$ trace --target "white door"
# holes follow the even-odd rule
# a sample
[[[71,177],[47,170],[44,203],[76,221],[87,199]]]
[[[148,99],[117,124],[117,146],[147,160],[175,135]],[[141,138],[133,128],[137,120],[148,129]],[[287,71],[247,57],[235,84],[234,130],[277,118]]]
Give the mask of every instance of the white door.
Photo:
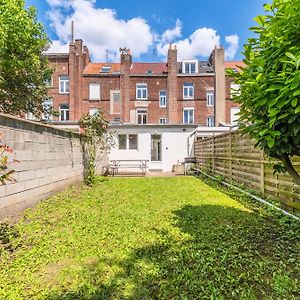
[[[149,169],[152,170],[162,171],[162,140],[161,135],[157,134],[152,134],[151,137],[151,159]]]

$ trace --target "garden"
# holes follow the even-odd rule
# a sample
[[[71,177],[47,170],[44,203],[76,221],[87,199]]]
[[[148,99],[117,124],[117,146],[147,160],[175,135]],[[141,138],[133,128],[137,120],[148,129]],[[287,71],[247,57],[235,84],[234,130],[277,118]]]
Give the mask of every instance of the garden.
[[[224,190],[217,186],[211,186],[197,177],[141,178],[103,178],[99,177],[93,187],[75,186],[43,202],[36,207],[28,210],[18,218],[0,225],[0,299],[191,299],[298,299],[300,282],[300,233],[299,223],[278,215],[229,190]]]

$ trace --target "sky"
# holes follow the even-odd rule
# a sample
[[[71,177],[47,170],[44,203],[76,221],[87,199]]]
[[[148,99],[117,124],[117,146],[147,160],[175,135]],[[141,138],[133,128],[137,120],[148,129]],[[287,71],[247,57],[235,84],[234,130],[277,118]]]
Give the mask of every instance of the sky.
[[[53,41],[49,52],[67,52],[67,46],[71,38],[71,22],[74,21],[75,38],[80,38],[89,49],[93,61],[119,61],[119,47],[129,47],[135,61],[165,61],[170,42],[176,44],[178,49],[178,60],[187,59],[207,59],[215,46],[224,46],[225,50],[226,60],[239,60],[243,58],[242,52],[244,43],[254,34],[248,28],[255,25],[253,18],[258,15],[264,13],[263,4],[271,1],[265,0],[156,0],[149,1],[127,0],[26,0],[26,6],[36,6],[38,14],[38,20],[42,22],[49,37]]]

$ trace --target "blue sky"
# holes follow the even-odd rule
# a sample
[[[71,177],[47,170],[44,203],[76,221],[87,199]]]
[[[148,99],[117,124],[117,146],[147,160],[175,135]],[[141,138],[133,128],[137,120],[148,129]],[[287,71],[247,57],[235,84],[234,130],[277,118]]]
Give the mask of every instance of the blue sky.
[[[97,61],[112,60],[118,60],[118,47],[130,47],[135,60],[157,61],[165,59],[166,52],[170,42],[178,44],[178,59],[200,58],[205,60],[216,43],[225,46],[227,60],[234,60],[241,59],[242,46],[248,37],[254,35],[247,29],[255,24],[253,20],[255,16],[264,12],[262,5],[268,0],[188,0],[184,1],[172,0],[157,1],[117,0],[112,1],[100,0],[26,0],[26,5],[33,5],[37,7],[39,20],[45,25],[46,31],[54,43],[51,51],[62,52],[66,50],[66,45],[70,39],[70,24],[73,19],[75,23],[75,38],[82,38],[91,51],[93,59]]]

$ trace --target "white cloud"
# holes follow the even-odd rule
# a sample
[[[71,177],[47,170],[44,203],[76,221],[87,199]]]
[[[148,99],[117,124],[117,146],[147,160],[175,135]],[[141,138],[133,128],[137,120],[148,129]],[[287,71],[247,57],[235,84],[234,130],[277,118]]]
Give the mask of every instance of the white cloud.
[[[233,34],[235,35],[225,36],[225,41],[228,45],[228,46],[225,51],[225,55],[226,59],[232,60],[234,58],[238,51],[239,47],[239,37],[237,34]]]
[[[56,40],[57,41],[52,41],[52,45],[50,47],[46,52],[53,53],[68,53],[69,49],[69,46],[66,42],[66,44]]]
[[[161,39],[163,43],[170,42],[171,42],[176,38],[181,37],[182,26],[182,22],[178,19],[177,18],[175,27],[171,29],[167,29],[162,35],[162,37]]]
[[[216,45],[220,45],[220,38],[215,29],[203,27],[205,28],[200,28],[193,32],[188,38],[174,41],[177,45],[178,53],[178,60],[187,59],[191,59],[195,58],[199,56],[205,56],[205,57],[209,56],[212,51]],[[157,50],[159,54],[165,57],[167,53],[169,46],[163,38],[157,46]],[[162,36],[167,32],[166,31]]]
[[[127,47],[131,49],[133,56],[138,57],[143,54],[148,52],[150,46],[153,44],[154,36],[148,23],[143,19],[138,17],[127,20],[118,19],[116,12],[110,9],[95,8],[94,1],[84,0],[64,0],[60,1],[56,0],[47,0],[51,8],[49,14],[51,25],[58,37],[59,41],[54,41],[53,45],[61,45],[70,42],[71,23],[73,19],[74,23],[75,31],[75,38],[81,38],[90,50],[91,53],[95,59],[105,60],[106,50],[109,50],[110,58],[114,60],[119,59],[115,56],[118,51],[119,47]],[[66,8],[70,12],[65,16]]]
[[[145,19],[137,17],[127,20],[119,19],[115,10],[96,7],[95,0],[47,0],[50,7],[49,15],[51,26],[59,39],[54,41],[52,46],[48,52],[66,52],[68,44],[71,38],[71,22],[74,21],[75,33],[75,38],[80,38],[88,47],[93,58],[97,60],[105,60],[107,53],[110,59],[115,61],[119,61],[119,47],[129,47],[134,57],[138,58],[143,54],[149,53],[150,48],[155,45],[158,55],[165,60],[170,43],[177,43],[178,53],[178,60],[187,59],[192,59],[198,57],[208,57],[216,45],[220,45],[220,37],[215,29],[203,27],[196,30],[187,38],[182,38],[182,22],[178,18],[174,27],[166,30],[161,34],[156,33],[149,25]],[[236,34],[225,37],[225,42],[229,45],[226,49],[226,59],[233,59],[237,52],[239,47],[239,38]]]

